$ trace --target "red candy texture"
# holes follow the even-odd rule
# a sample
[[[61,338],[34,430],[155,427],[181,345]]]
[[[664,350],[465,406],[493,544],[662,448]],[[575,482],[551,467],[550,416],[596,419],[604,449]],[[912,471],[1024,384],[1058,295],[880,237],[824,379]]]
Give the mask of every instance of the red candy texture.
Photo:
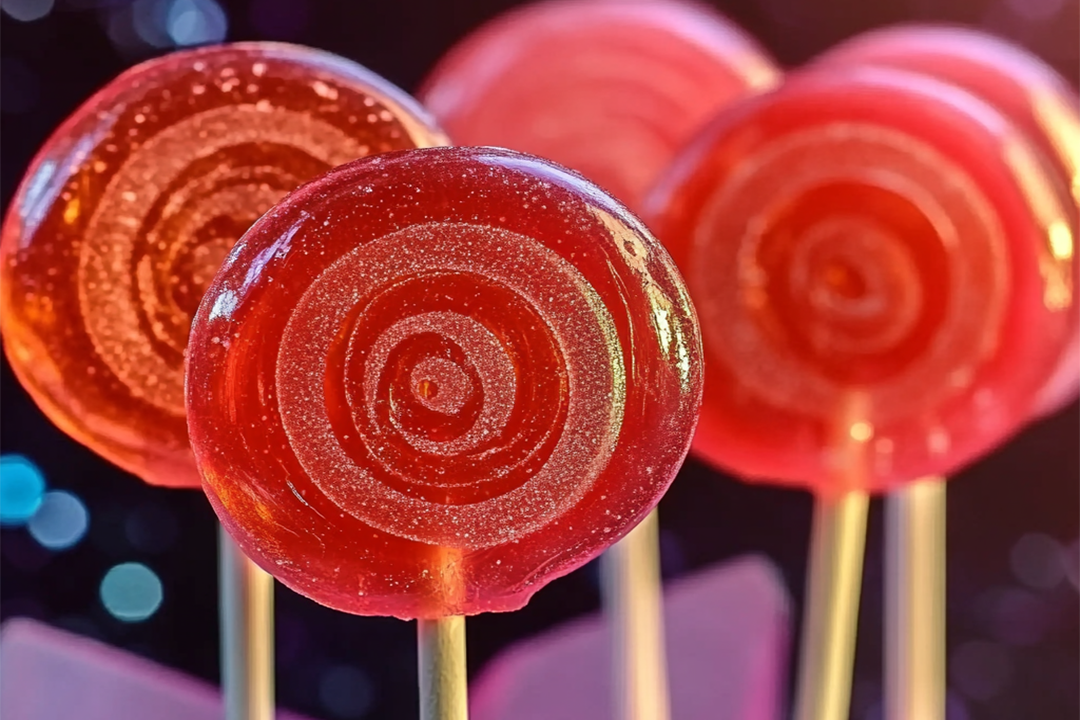
[[[649,201],[646,216],[683,270],[702,322],[708,378],[695,448],[701,455],[746,477],[796,485],[825,495],[850,490],[886,491],[914,478],[951,472],[1005,439],[1030,414],[1034,396],[1064,346],[1072,313],[1071,259],[1061,252],[1054,235],[1071,211],[1067,190],[1014,126],[972,95],[920,75],[890,70],[835,69],[793,78],[781,90],[746,102],[711,126],[681,158]]]
[[[781,73],[764,51],[745,33],[709,7],[675,0],[553,0],[511,12],[482,27],[453,48],[428,79],[420,96],[458,144],[502,146],[547,157],[580,171],[634,209],[682,145],[713,116],[732,101],[777,84]]]
[[[241,240],[206,294],[193,324],[187,376],[189,427],[208,494],[224,525],[250,557],[285,584],[322,604],[351,613],[412,618],[518,609],[545,583],[587,562],[629,531],[659,500],[685,456],[696,420],[701,384],[700,342],[696,321],[680,278],[665,251],[623,207],[580,177],[537,158],[492,148],[440,148],[391,154],[350,163],[297,190],[256,223]]]
[[[188,443],[183,400],[183,358],[192,317],[211,278],[237,238],[288,191],[339,164],[372,153],[437,144],[445,140],[411,98],[359,66],[321,51],[275,44],[237,44],[180,53],[144,63],[124,73],[85,103],[54,133],[32,163],[5,220],[0,248],[2,327],[6,351],[17,376],[49,418],[72,437],[151,484],[198,488],[200,480]]]
[[[818,60],[817,64],[823,66],[863,64],[904,69],[921,72],[961,87],[992,105],[1024,132],[1052,163],[1072,192],[1074,204],[1080,203],[1080,99],[1068,82],[1047,65],[1026,50],[989,35],[962,28],[912,25],[896,27],[867,33],[837,47]],[[1037,397],[1036,414],[1044,416],[1072,400],[1080,389],[1080,321],[1073,320],[1071,341]],[[1054,229],[1053,239],[1062,251],[1072,253],[1075,274],[1080,260],[1073,246],[1079,224],[1075,207],[1068,215],[1070,225]]]

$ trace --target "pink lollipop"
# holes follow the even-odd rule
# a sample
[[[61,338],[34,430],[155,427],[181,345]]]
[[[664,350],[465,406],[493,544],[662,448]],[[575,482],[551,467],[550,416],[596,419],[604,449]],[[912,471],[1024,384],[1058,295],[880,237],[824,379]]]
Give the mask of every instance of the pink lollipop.
[[[420,97],[458,144],[498,145],[550,158],[583,173],[634,209],[681,146],[714,115],[735,99],[777,84],[781,72],[757,43],[731,22],[708,7],[681,0],[550,0],[504,15],[473,33],[451,50],[426,80]]]

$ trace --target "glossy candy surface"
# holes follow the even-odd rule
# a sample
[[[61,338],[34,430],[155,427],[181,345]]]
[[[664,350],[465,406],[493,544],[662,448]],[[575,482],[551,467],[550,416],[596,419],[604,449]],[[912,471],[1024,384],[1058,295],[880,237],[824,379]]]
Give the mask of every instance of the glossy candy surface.
[[[1,245],[3,337],[12,368],[37,403],[60,428],[111,461],[153,484],[198,487],[200,480],[188,443],[183,400],[183,360],[191,320],[207,285],[236,239],[267,209],[301,183],[337,165],[371,153],[436,144],[444,140],[411,98],[358,65],[319,51],[277,44],[235,44],[180,53],[153,60],[127,71],[81,106],[51,137],[33,161],[5,219]]]
[[[766,53],[742,30],[707,6],[676,0],[555,0],[536,4],[503,15],[459,42],[433,71],[419,95],[458,144],[502,146],[547,157],[579,171],[637,211],[644,194],[686,141],[723,107],[734,100],[777,84],[781,73]]]
[[[700,338],[686,291],[666,252],[623,207],[578,176],[529,156],[491,148],[436,148],[358,160],[302,187],[251,227],[210,287],[193,325],[188,368],[188,407],[191,436],[209,495],[223,523],[247,554],[282,582],[321,603],[351,613],[409,618],[517,609],[548,581],[585,563],[630,530],[658,501],[686,454],[700,404]]]
[[[1073,306],[1071,260],[1055,236],[1070,208],[1066,189],[1010,123],[972,95],[920,75],[890,70],[835,69],[794,78],[777,92],[748,101],[712,125],[682,157],[648,203],[646,217],[684,272],[702,322],[708,377],[695,451],[745,477],[802,486],[823,495],[853,489],[884,491],[918,477],[952,471],[1000,442],[1027,418],[1035,393],[1064,345]]]
[[[1023,48],[986,34],[965,28],[910,25],[868,32],[838,46],[817,60],[818,66],[865,64],[918,71],[961,87],[984,100],[1011,120],[1045,154],[1071,189],[1075,205],[1080,203],[1080,98],[1068,82],[1049,66]],[[1075,398],[1080,388],[1080,321],[1074,319],[1071,339],[1053,372],[1038,394],[1035,413],[1043,415],[1054,411]],[[1071,236],[1075,239],[1079,222],[1074,208],[1069,215]],[[1074,274],[1080,257],[1074,251]],[[1061,243],[1067,239],[1063,231],[1057,231]]]

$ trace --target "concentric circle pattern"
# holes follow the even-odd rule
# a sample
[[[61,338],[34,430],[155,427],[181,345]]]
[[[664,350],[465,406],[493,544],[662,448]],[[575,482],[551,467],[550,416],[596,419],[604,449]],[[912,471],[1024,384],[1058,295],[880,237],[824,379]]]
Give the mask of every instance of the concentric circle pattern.
[[[733,23],[706,6],[680,0],[550,0],[509,13],[482,27],[455,47],[429,76],[419,97],[460,144],[502,146],[550,158],[581,172],[635,210],[649,188],[685,142],[727,103],[778,84],[781,71],[758,44]]]
[[[807,74],[772,94],[750,101],[711,128],[684,156],[650,199],[647,217],[684,271],[701,317],[709,375],[695,449],[708,459],[747,477],[799,485],[825,494],[850,489],[885,490],[918,477],[952,471],[1004,439],[1022,423],[1047,372],[1064,345],[1073,311],[1071,259],[1059,254],[1055,237],[1071,212],[1065,186],[1012,125],[970,94],[914,74],[882,70],[836,70]]]
[[[657,502],[686,454],[700,399],[700,344],[696,321],[678,275],[665,252],[624,208],[579,177],[541,160],[500,149],[436,149],[398,153],[349,163],[286,198],[247,232],[204,298],[193,327],[188,367],[188,413],[193,446],[218,515],[248,554],[283,582],[324,604],[353,613],[413,617],[515,609],[546,582],[588,561],[634,526]]]
[[[442,136],[409,97],[359,66],[318,51],[276,44],[236,44],[171,55],[130,69],[88,101],[53,135],[35,159],[5,221],[0,256],[3,275],[4,340],[14,368],[39,405],[61,428],[114,462],[155,485],[198,486],[200,480],[188,447],[184,415],[183,362],[191,320],[211,279],[239,235],[289,191],[333,167],[365,155],[441,143]]]
[[[1073,205],[1066,217],[1067,224],[1054,230],[1059,254],[1071,254],[1075,274],[1080,266],[1080,256],[1067,241],[1076,237],[1080,222],[1077,211],[1080,206],[1080,101],[1074,88],[1052,68],[1030,52],[996,37],[966,28],[912,24],[898,26],[863,34],[828,52],[815,63],[822,67],[856,64],[898,68],[927,74],[963,88],[993,106],[1013,122],[1044,155],[1072,192]],[[1039,393],[1035,409],[1037,415],[1050,414],[1075,399],[1080,389],[1080,319],[1073,319],[1070,343]]]

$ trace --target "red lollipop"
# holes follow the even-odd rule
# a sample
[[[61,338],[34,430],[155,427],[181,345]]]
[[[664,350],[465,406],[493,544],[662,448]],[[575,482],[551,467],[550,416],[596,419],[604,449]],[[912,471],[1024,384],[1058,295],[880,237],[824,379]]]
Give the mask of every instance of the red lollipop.
[[[1071,190],[1075,204],[1080,202],[1080,99],[1070,84],[1051,67],[1025,49],[980,31],[959,27],[912,25],[894,27],[863,34],[831,50],[816,61],[816,65],[827,67],[839,65],[873,65],[918,71],[961,87],[989,103],[1016,125],[1044,154]],[[1072,338],[1054,370],[1038,395],[1035,411],[1037,415],[1050,414],[1072,400],[1080,389],[1080,322],[1073,321]],[[1067,213],[1068,224],[1051,227],[1051,249],[1059,256],[1072,258],[1075,268],[1080,259],[1073,246],[1078,228],[1077,212]]]
[[[503,146],[547,157],[579,171],[634,209],[680,147],[717,112],[734,100],[777,84],[781,71],[753,39],[710,7],[680,0],[550,0],[510,12],[485,25],[455,46],[428,78],[419,96],[458,143]]]
[[[746,477],[797,485],[825,494],[856,490],[883,491],[915,478],[956,469],[1004,439],[1030,411],[1031,400],[1063,345],[1072,314],[1071,260],[1055,252],[1054,232],[1069,216],[1068,198],[1019,132],[989,107],[953,87],[907,73],[851,70],[812,74],[792,80],[783,90],[747,102],[713,125],[680,160],[649,203],[651,223],[683,269],[702,319],[710,377],[694,448],[707,458]]]
[[[648,217],[681,266],[702,319],[708,380],[694,448],[705,457],[745,477],[805,487],[817,495],[797,711],[799,719],[847,717],[868,494],[954,470],[1005,439],[1030,414],[1032,399],[1067,339],[1073,310],[1071,261],[1055,251],[1053,228],[1062,226],[1071,210],[1066,190],[1019,131],[991,108],[961,90],[915,74],[894,71],[835,69],[796,77],[775,93],[748,101],[713,124],[680,159],[647,205]]]
[[[683,459],[694,426],[700,391],[699,339],[695,319],[676,270],[665,252],[624,208],[578,176],[535,158],[497,149],[459,148],[398,153],[348,164],[293,193],[252,227],[211,285],[193,324],[187,376],[189,424],[193,446],[218,516],[248,554],[279,580],[322,604],[356,614],[431,618],[520,608],[544,584],[593,558],[635,525],[659,499]]]

